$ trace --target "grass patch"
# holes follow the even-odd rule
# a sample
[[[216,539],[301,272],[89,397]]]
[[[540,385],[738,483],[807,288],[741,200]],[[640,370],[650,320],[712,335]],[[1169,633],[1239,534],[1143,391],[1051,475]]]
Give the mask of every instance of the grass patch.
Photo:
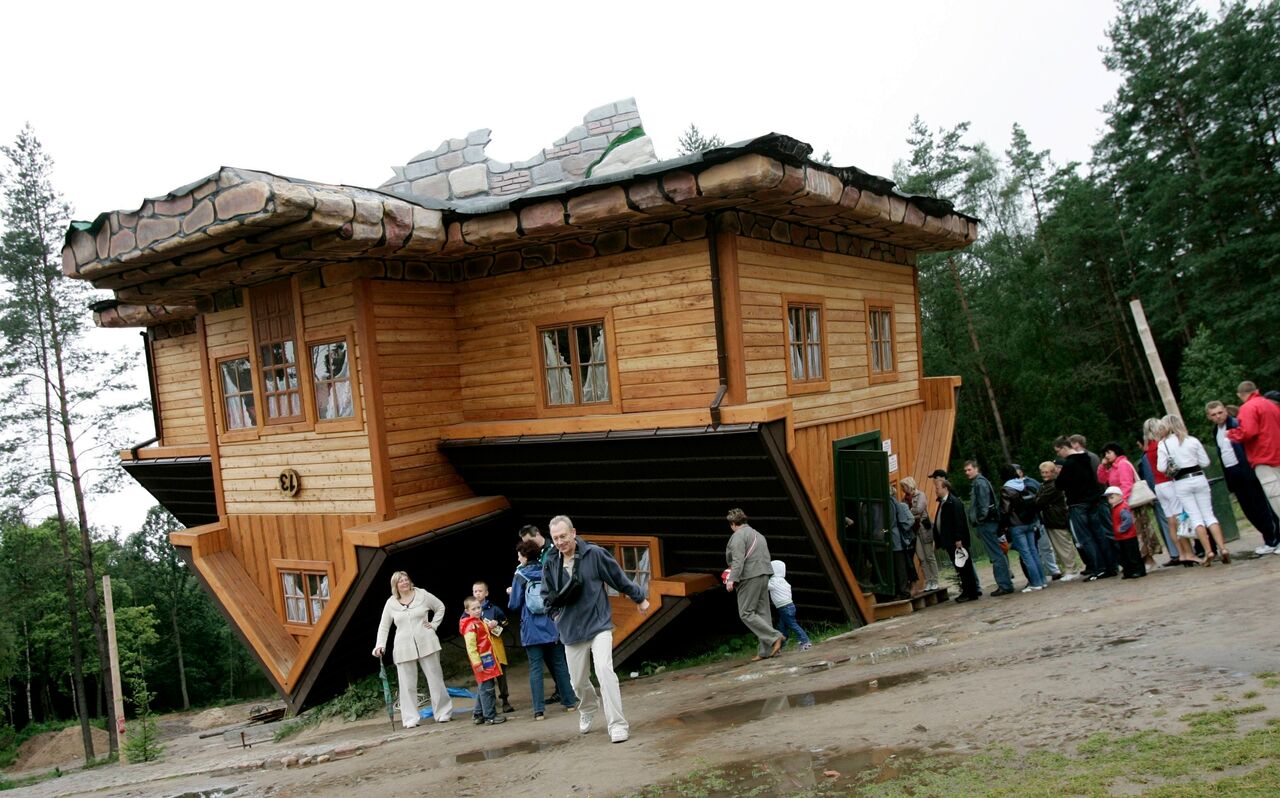
[[[334,718],[341,718],[347,721],[354,721],[386,710],[380,679],[377,673],[351,684],[341,695],[315,707],[302,715],[283,723],[273,736],[274,742],[280,742],[318,724],[324,720]]]
[[[14,779],[9,779],[0,775],[0,791],[10,790],[33,785],[62,776],[63,774],[59,768],[54,768],[52,771],[30,775]]]
[[[915,752],[828,777],[823,772],[841,758],[795,763],[748,761],[697,770],[677,780],[631,793],[629,798],[724,798],[753,795],[788,796],[795,798],[1001,798],[1107,798],[1119,792],[1151,798],[1275,798],[1280,792],[1280,719],[1271,719],[1262,727],[1242,733],[1238,727],[1240,717],[1265,710],[1262,706],[1252,705],[1184,715],[1185,731],[1172,733],[1150,730],[1124,735],[1105,733],[1094,735],[1071,753],[1040,750],[1023,753],[1000,746],[969,756]]]

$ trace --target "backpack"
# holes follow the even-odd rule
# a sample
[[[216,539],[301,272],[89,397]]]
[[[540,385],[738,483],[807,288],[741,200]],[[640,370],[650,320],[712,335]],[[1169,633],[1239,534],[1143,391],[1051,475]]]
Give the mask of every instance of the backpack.
[[[524,601],[530,613],[536,615],[545,615],[548,611],[541,588],[541,579],[532,579],[517,571],[518,576],[525,582]]]

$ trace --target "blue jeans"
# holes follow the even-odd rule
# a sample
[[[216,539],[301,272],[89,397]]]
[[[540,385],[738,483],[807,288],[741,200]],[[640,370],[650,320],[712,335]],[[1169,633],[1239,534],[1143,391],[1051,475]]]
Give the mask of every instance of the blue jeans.
[[[1012,591],[1012,578],[1007,556],[1000,546],[998,540],[998,522],[978,522],[976,526],[979,535],[991,561],[996,584],[1000,589]]]
[[[479,683],[477,691],[478,696],[476,705],[473,711],[473,717],[482,717],[487,720],[496,718],[496,678]]]
[[[1009,537],[1013,546],[1017,550],[1026,569],[1029,585],[1034,587],[1044,586],[1046,582],[1037,549],[1036,540],[1036,526],[1032,524],[1012,527],[1009,532]]]
[[[563,648],[557,643],[527,645],[525,649],[529,664],[529,675],[534,713],[543,713],[545,709],[544,684],[544,668],[548,665],[563,707],[571,708],[577,705],[577,697],[572,687]]]
[[[784,636],[784,641],[789,638],[790,632],[794,631],[798,639],[802,645],[810,645],[810,640],[806,632],[798,623],[796,619],[796,608],[794,602],[777,608],[779,617],[777,630]]]
[[[1117,571],[1117,563],[1112,544],[1114,533],[1111,529],[1111,517],[1105,501],[1100,499],[1092,504],[1074,504],[1070,506],[1070,516],[1072,527],[1087,558],[1093,573],[1106,573],[1114,575]]]

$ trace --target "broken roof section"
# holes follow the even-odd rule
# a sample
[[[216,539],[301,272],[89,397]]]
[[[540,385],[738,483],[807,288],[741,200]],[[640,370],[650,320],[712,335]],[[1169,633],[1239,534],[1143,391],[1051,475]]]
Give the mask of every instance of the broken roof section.
[[[851,167],[838,168],[811,160],[812,147],[779,133],[667,161],[655,160],[632,101],[623,101],[591,111],[578,127],[530,161],[505,165],[487,158],[488,130],[479,131],[414,158],[380,189],[323,184],[225,167],[212,175],[142,204],[136,211],[103,213],[92,222],[74,222],[64,238],[63,273],[114,291],[118,306],[99,316],[99,324],[152,326],[167,315],[188,315],[191,308],[216,306],[215,295],[331,264],[396,263],[430,281],[470,279],[468,270],[435,267],[471,258],[623,230],[637,231],[653,222],[698,221],[693,238],[705,235],[705,218],[721,212],[744,211],[782,231],[800,226],[833,238],[853,238],[923,252],[961,249],[977,239],[977,219],[955,211],[948,201],[897,193],[892,182]],[[553,162],[557,168],[533,174]]]

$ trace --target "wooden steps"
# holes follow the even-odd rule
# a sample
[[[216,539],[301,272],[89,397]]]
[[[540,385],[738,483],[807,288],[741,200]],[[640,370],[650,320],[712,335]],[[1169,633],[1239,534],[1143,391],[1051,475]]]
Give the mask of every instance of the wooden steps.
[[[879,620],[906,615],[949,600],[948,588],[942,587],[935,590],[923,592],[906,599],[884,602],[875,604],[875,618]]]

